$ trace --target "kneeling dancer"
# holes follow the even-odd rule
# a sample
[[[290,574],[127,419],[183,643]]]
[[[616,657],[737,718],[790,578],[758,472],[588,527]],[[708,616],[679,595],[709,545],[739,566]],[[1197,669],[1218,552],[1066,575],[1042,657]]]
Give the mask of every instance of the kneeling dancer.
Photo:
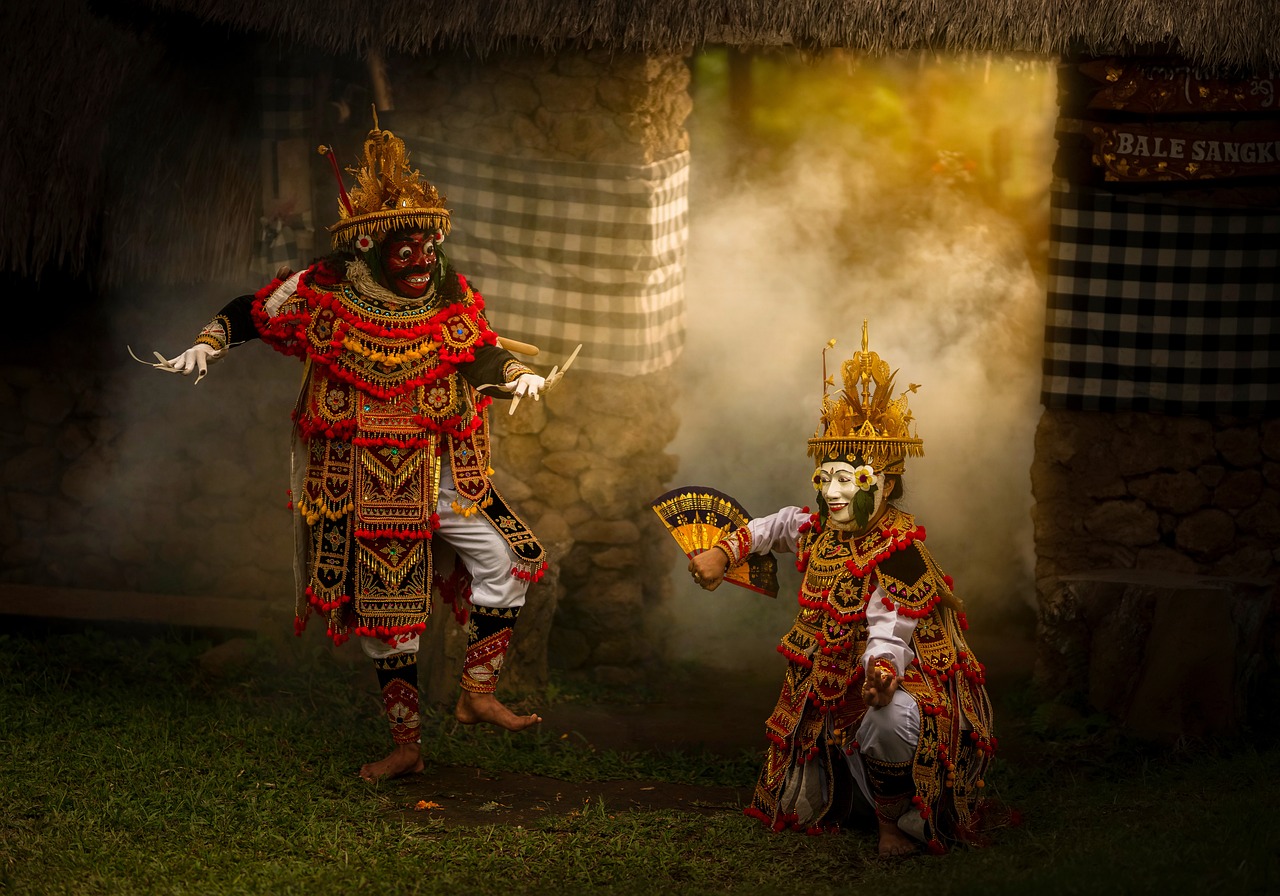
[[[860,799],[875,811],[881,856],[907,855],[922,844],[939,853],[947,840],[975,840],[985,772],[996,745],[983,668],[965,642],[966,619],[950,578],[942,572],[924,545],[925,529],[895,504],[902,496],[905,457],[923,455],[922,440],[911,434],[907,392],[892,397],[896,373],[869,348],[865,321],[861,349],[842,365],[843,390],[822,397],[820,424],[809,445],[819,512],[790,506],[729,533],[712,548],[691,558],[693,580],[709,591],[719,586],[727,570],[757,553],[792,551],[803,574],[797,619],[778,647],[789,660],[779,700],[766,725],[767,754],[748,812],[776,830],[824,831],[847,822]]]

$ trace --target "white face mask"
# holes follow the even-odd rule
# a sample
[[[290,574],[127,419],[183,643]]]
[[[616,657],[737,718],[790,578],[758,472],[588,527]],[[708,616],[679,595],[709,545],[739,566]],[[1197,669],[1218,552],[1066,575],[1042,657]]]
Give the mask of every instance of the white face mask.
[[[868,466],[855,467],[845,462],[829,462],[822,465],[814,475],[815,486],[822,495],[829,508],[829,520],[838,528],[844,529],[856,527],[855,503],[858,494],[874,486],[873,507],[867,518],[871,521],[879,514],[885,499],[885,474],[877,474]]]

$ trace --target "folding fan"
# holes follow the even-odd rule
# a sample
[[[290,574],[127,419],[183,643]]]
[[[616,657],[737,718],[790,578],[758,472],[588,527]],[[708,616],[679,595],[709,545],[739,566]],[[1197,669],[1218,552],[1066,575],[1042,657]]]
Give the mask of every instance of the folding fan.
[[[651,502],[652,508],[688,558],[711,548],[726,534],[748,523],[751,517],[735,499],[714,489],[698,486],[684,486],[668,492]],[[752,554],[743,562],[726,570],[724,581],[773,597],[778,594],[777,559],[771,554]]]

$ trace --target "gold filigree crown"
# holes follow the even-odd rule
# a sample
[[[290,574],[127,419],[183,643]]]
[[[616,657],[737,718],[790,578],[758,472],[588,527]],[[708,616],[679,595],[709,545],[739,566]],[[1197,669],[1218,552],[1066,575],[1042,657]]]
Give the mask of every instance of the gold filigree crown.
[[[824,350],[824,392],[821,405],[821,417],[815,435],[808,442],[810,456],[818,463],[841,461],[855,465],[868,462],[877,473],[902,474],[907,456],[923,456],[923,440],[910,432],[913,416],[907,404],[907,395],[916,391],[920,385],[912,383],[899,397],[892,397],[897,371],[890,371],[889,365],[868,348],[868,323],[863,321],[862,348],[840,366],[844,389],[832,395],[826,394],[827,387],[835,383],[826,375]],[[834,346],[833,339],[826,348]]]
[[[330,226],[334,248],[352,248],[362,236],[377,240],[394,231],[410,228],[432,232],[439,231],[446,235],[450,232],[450,213],[436,187],[425,180],[419,171],[411,167],[404,141],[389,131],[379,128],[375,108],[374,125],[364,142],[363,167],[345,169],[355,177],[356,183],[348,195],[339,179],[339,221]],[[333,158],[329,147],[321,146],[318,151]]]

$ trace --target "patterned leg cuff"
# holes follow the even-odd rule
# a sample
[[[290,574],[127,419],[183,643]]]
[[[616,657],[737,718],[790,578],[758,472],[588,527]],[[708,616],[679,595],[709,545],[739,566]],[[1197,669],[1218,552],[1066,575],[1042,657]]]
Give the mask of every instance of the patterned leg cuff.
[[[874,799],[876,816],[881,820],[887,822],[895,822],[911,807],[911,797],[914,790],[910,762],[888,762],[870,757],[864,753],[862,757],[868,773],[868,781]]]
[[[495,693],[503,663],[512,637],[514,624],[519,614],[519,608],[489,608],[476,606],[472,609],[468,626],[468,644],[461,683],[462,688],[474,693]]]
[[[419,742],[421,723],[416,656],[412,654],[400,654],[375,661],[375,667],[381,688],[384,705],[391,728],[393,742],[398,745]]]

